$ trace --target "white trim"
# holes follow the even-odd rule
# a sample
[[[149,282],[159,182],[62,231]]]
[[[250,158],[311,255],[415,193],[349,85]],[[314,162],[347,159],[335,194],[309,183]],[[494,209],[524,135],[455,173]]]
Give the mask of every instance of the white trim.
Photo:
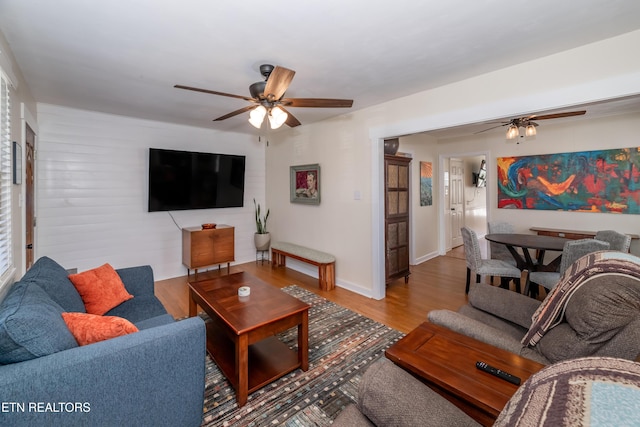
[[[35,186],[37,169],[35,166],[35,150],[37,146],[38,130],[38,126],[35,117],[23,101],[20,106],[21,122],[21,135],[22,141],[21,145],[22,153],[22,168],[23,174],[26,170],[26,158],[25,154],[26,150],[26,126],[28,124],[35,134],[33,175],[34,173],[34,186],[33,191],[36,192]],[[20,235],[21,243],[19,246],[21,251],[19,271],[22,276],[26,271],[26,230],[26,185],[20,185],[20,211],[21,231]],[[33,254],[35,262],[37,258],[37,234],[34,226],[33,243],[35,250]],[[33,195],[34,211],[34,218],[36,214],[37,204],[37,199],[36,194]],[[22,184],[26,184],[25,179]]]
[[[371,190],[372,198],[372,263],[373,267],[372,272],[372,298],[379,300],[384,298],[386,293],[385,263],[384,250],[385,252],[384,231],[384,175],[384,157],[383,152],[384,142],[383,138],[376,137],[372,139],[372,186]]]

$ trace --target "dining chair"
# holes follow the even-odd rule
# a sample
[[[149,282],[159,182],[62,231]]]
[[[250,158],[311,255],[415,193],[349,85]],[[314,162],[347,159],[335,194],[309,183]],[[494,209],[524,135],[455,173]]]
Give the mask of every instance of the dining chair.
[[[475,283],[479,283],[482,276],[497,276],[501,278],[501,287],[508,288],[509,281],[514,280],[516,287],[516,291],[520,293],[520,283],[521,271],[516,267],[502,260],[494,259],[483,259],[481,253],[477,235],[473,230],[467,227],[461,227],[461,233],[463,238],[467,270],[466,275],[466,282],[465,293],[468,294],[470,286],[471,271],[476,272],[476,278]]]
[[[607,242],[611,245],[609,249],[624,252],[629,252],[631,241],[631,236],[617,232],[613,230],[602,230],[597,232],[594,238],[598,240]]]
[[[490,258],[493,259],[502,260],[514,266],[518,265],[517,264],[513,256],[504,244],[489,242],[490,252]],[[500,221],[489,221],[487,225],[489,234],[506,233],[514,233],[514,229],[511,223]]]
[[[540,285],[549,290],[553,289],[559,281],[563,273],[576,261],[583,256],[593,252],[604,250],[608,250],[610,247],[609,243],[591,238],[586,239],[572,240],[565,242],[563,250],[559,270],[551,272],[543,271],[536,271],[525,273],[525,281],[524,294],[528,296],[531,290],[530,284]]]

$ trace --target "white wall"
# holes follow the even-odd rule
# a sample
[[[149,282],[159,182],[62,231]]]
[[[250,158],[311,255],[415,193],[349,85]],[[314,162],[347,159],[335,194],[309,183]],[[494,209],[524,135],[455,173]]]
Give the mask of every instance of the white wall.
[[[352,114],[318,124],[305,125],[273,136],[266,151],[268,169],[267,174],[267,201],[271,211],[271,232],[273,241],[288,241],[331,253],[336,256],[336,277],[340,286],[364,293],[371,280],[371,269],[365,267],[370,265],[371,255],[371,216],[370,153],[371,147],[366,134],[366,124],[352,120]],[[290,166],[320,163],[321,175],[320,183],[321,205],[305,205],[291,203],[289,194],[290,184],[289,176]],[[317,270],[306,265],[287,260],[287,265],[317,277]]]
[[[187,274],[181,262],[181,227],[198,225],[208,222],[235,226],[235,263],[255,260],[253,237],[255,230],[253,197],[264,205],[265,171],[264,144],[257,141],[257,137],[84,111],[38,103],[39,133],[37,149],[36,182],[37,194],[36,203],[37,227],[36,258],[47,254],[67,268],[90,269],[109,261],[115,268],[147,264],[152,265],[156,280]],[[244,207],[171,212],[177,224],[167,212],[147,213],[148,151],[149,147],[245,155],[246,165]]]
[[[438,235],[437,194],[439,176],[438,161],[435,148],[436,139],[424,134],[406,136],[400,138],[399,152],[411,153],[413,160],[411,166],[411,220],[410,231],[411,235],[410,242],[411,246],[410,255],[410,262],[412,266],[438,256],[438,248],[436,236]],[[429,206],[420,206],[420,162],[432,162],[432,190],[433,204]]]
[[[625,35],[425,92],[419,93],[349,114],[321,123],[301,127],[275,135],[267,152],[267,201],[275,211],[273,230],[281,240],[289,240],[331,252],[337,257],[336,269],[338,285],[378,298],[384,297],[384,249],[382,179],[382,139],[481,121],[640,93],[640,55],[628,55],[640,42],[640,30]],[[438,158],[463,153],[491,152],[491,157],[548,151],[553,152],[597,148],[612,144],[618,147],[623,141],[612,139],[606,130],[599,136],[579,130],[581,137],[559,138],[545,145],[506,145],[503,140],[493,143],[486,134],[479,140],[437,145]],[[288,198],[288,166],[305,163],[320,163],[322,167],[322,205],[313,207],[290,204]],[[571,215],[588,215],[581,226],[615,226],[626,230],[637,217],[628,215],[623,225],[615,215],[577,214],[526,212],[527,216],[536,215],[537,222],[548,224],[574,224]],[[494,163],[488,160],[490,200],[496,199],[491,187],[495,181]],[[501,219],[502,213],[496,212],[495,201],[489,208],[488,218]],[[445,230],[439,228],[437,238],[440,250],[444,249]],[[354,200],[354,191],[360,191],[361,200]],[[436,195],[442,198],[441,186]],[[540,139],[544,128],[540,128]]]

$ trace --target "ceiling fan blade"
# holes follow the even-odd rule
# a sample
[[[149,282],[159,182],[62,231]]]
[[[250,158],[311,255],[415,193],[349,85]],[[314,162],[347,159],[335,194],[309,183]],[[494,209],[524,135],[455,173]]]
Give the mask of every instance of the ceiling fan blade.
[[[257,107],[255,106],[257,105],[250,105],[245,107],[244,107],[222,116],[215,119],[212,121],[221,121],[235,116],[251,110]]]
[[[278,100],[282,97],[289,86],[295,74],[295,71],[282,67],[276,66],[270,74],[267,80],[266,86],[264,90],[264,96],[270,101]]]
[[[478,134],[481,133],[494,129],[501,127],[507,126],[508,125],[512,123],[510,122],[508,122],[503,124],[491,127],[477,132],[474,132],[474,134]]]
[[[300,107],[323,108],[350,108],[353,104],[353,100],[345,99],[336,99],[314,98],[287,98],[281,100],[282,104],[291,107]]]
[[[586,110],[582,110],[578,111],[568,112],[544,115],[536,116],[538,115],[530,116],[529,119],[540,120],[551,119],[569,117],[573,116],[584,115],[586,112]]]
[[[287,110],[281,106],[277,107],[281,109],[284,111],[288,114],[287,120],[284,122],[290,127],[295,127],[301,125],[300,121]]]
[[[174,85],[174,88],[176,88],[194,91],[211,94],[229,97],[247,100],[248,101],[254,101],[254,99],[248,97],[220,92],[211,90],[192,87],[188,86],[180,85]]]

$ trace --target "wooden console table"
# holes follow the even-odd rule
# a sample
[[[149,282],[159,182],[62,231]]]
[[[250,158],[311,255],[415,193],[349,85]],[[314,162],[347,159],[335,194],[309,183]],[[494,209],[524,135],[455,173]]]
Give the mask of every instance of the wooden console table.
[[[557,237],[561,237],[573,240],[588,238],[593,238],[597,233],[593,231],[589,231],[571,230],[550,228],[536,227],[531,227],[530,230],[535,232],[539,235],[552,236]],[[637,239],[640,238],[637,234],[634,234],[624,233],[628,235],[633,239]]]
[[[450,401],[482,425],[492,425],[508,401],[519,387],[476,368],[476,362],[481,361],[519,377],[523,383],[533,374],[542,369],[544,365],[490,345],[429,322],[424,322],[386,351],[386,357],[423,380],[431,388]]]

